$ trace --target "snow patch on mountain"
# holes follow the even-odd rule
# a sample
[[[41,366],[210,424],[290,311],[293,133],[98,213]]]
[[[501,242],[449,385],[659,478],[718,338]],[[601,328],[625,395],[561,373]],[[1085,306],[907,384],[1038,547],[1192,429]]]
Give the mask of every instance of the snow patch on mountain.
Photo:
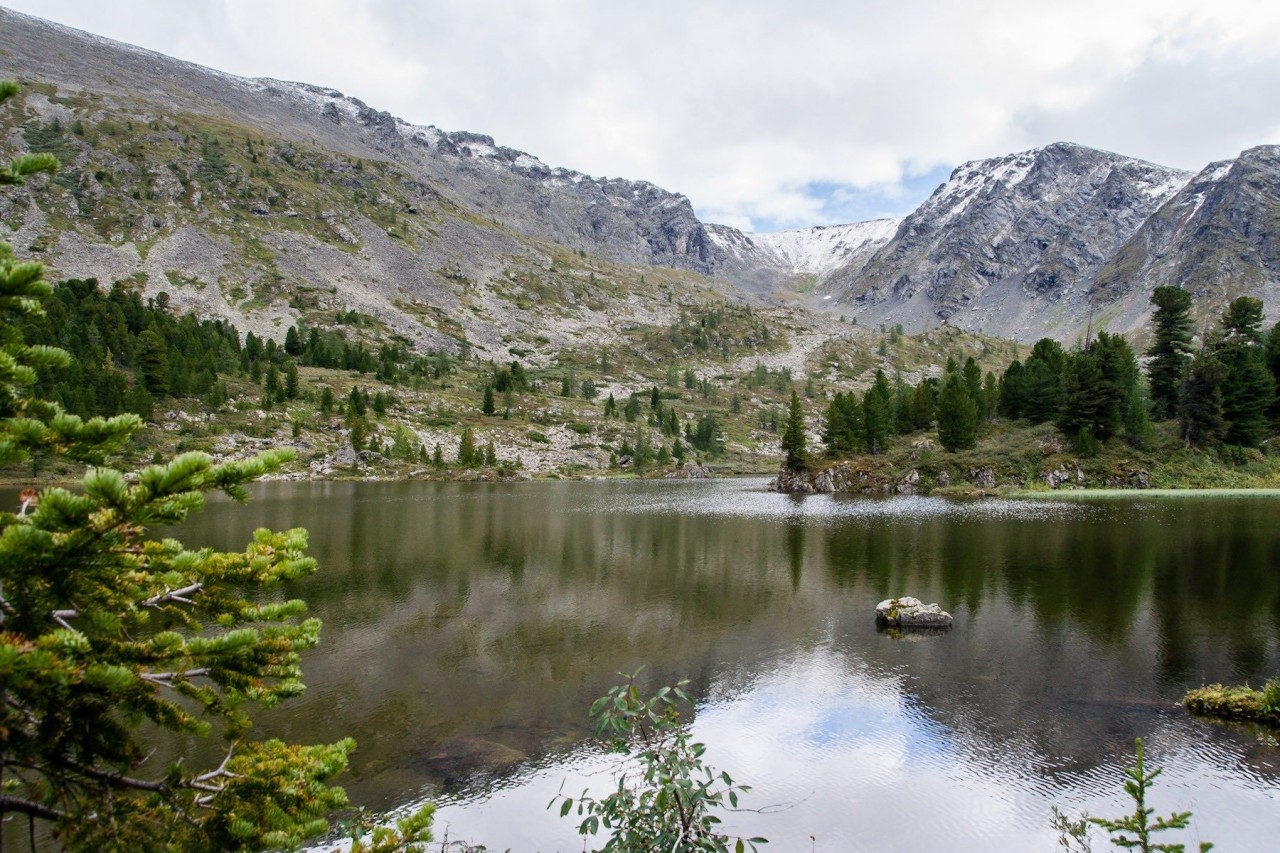
[[[901,219],[877,219],[862,222],[767,233],[748,233],[722,225],[707,225],[707,232],[713,243],[735,261],[769,267],[789,275],[815,275],[823,277],[858,260],[865,261],[892,238],[901,223]]]

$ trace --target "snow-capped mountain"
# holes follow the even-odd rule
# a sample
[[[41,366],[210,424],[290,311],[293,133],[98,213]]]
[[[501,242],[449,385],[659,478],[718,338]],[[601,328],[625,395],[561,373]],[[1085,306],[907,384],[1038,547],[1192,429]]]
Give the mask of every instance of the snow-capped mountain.
[[[1085,324],[1091,309],[1085,298],[1095,276],[1147,220],[1192,178],[1189,173],[1073,144],[1059,143],[1026,152],[963,164],[900,227],[893,238],[862,266],[836,271],[828,281],[837,304],[862,307],[881,321],[901,323],[909,330],[922,330],[944,320],[969,328],[989,330],[1034,339],[1044,334],[1067,334]]]
[[[0,76],[32,82],[22,109],[8,112],[7,137],[15,154],[46,123],[133,123],[148,144],[126,152],[121,138],[91,135],[69,139],[63,185],[80,175],[53,217],[36,208],[56,202],[52,191],[33,206],[15,195],[0,200],[0,215],[12,238],[40,247],[60,274],[146,280],[156,289],[173,280],[261,289],[263,329],[276,329],[303,304],[335,309],[357,305],[408,338],[443,345],[463,333],[502,349],[533,326],[524,304],[554,314],[570,293],[581,314],[584,292],[563,266],[614,263],[615,277],[641,283],[654,266],[685,271],[668,279],[733,298],[803,299],[871,325],[889,321],[915,331],[944,323],[1030,341],[1047,334],[1069,341],[1090,325],[1123,332],[1144,328],[1150,289],[1169,282],[1189,287],[1206,313],[1229,295],[1252,292],[1267,301],[1269,317],[1280,315],[1280,148],[1265,145],[1194,174],[1068,143],[965,163],[908,217],[756,235],[698,221],[689,198],[643,181],[590,176],[499,144],[487,135],[412,124],[335,90],[303,83],[240,78],[0,8]],[[261,147],[275,170],[293,169],[298,195],[283,196],[244,162],[196,192],[202,134],[217,132]],[[181,295],[212,315],[239,316],[242,310],[211,287],[191,287]],[[90,174],[114,172],[127,215],[94,206],[104,190]],[[658,290],[642,295],[617,288],[611,296],[633,312],[654,309]],[[204,130],[178,134],[178,119]],[[360,163],[376,163],[375,174],[353,172]],[[613,310],[595,309],[584,328]]]
[[[750,233],[722,225],[706,225],[707,233],[713,245],[718,249],[717,272],[738,280],[763,279],[774,288],[788,281],[817,286],[835,270],[859,270],[876,252],[892,238],[902,220],[896,219],[879,219],[862,222],[767,233]]]

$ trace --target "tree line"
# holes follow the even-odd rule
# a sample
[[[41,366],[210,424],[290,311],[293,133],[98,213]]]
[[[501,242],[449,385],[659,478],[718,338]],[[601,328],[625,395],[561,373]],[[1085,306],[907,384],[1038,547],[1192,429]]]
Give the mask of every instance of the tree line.
[[[1178,287],[1164,286],[1152,291],[1154,333],[1144,376],[1135,351],[1121,335],[1101,332],[1070,352],[1052,338],[1038,340],[1025,361],[1015,358],[999,377],[983,373],[971,356],[962,366],[950,358],[941,377],[928,377],[911,386],[899,374],[892,383],[880,369],[864,393],[837,393],[826,407],[822,437],[828,457],[883,453],[892,437],[936,428],[940,445],[953,452],[973,447],[984,423],[999,418],[1033,424],[1053,422],[1079,453],[1092,456],[1105,441],[1119,437],[1140,448],[1150,441],[1152,421],[1177,421],[1179,433],[1188,446],[1258,447],[1280,420],[1280,323],[1263,332],[1263,302],[1250,296],[1232,300],[1214,328],[1207,329],[1197,350],[1193,345],[1190,293]],[[800,463],[798,432],[793,428],[784,435],[783,448],[789,467]],[[798,400],[794,400],[788,422],[793,427]]]

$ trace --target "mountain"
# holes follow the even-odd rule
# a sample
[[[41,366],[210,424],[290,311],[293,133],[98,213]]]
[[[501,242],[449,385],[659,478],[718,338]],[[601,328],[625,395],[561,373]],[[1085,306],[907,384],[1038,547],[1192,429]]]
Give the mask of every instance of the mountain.
[[[908,217],[756,235],[699,221],[688,198],[644,181],[596,177],[545,163],[481,134],[411,124],[335,90],[304,83],[240,78],[1,9],[0,75],[27,80],[22,99],[0,115],[9,150],[50,150],[65,164],[60,176],[36,193],[0,196],[0,219],[18,250],[40,256],[60,275],[134,281],[150,296],[165,290],[176,304],[275,338],[297,320],[323,328],[356,311],[374,338],[400,337],[423,349],[475,346],[494,359],[518,349],[537,361],[568,347],[602,345],[627,326],[672,323],[685,305],[718,300],[817,308],[856,319],[863,327],[888,324],[919,332],[942,324],[1028,341],[1047,335],[1071,342],[1090,327],[1130,333],[1146,328],[1152,287],[1181,282],[1197,293],[1200,314],[1210,316],[1230,296],[1248,292],[1265,299],[1270,317],[1280,314],[1276,229],[1280,182],[1275,146],[1258,147],[1195,174],[1069,143],[964,164]]]
[[[1280,146],[1270,145],[1247,149],[1236,160],[1211,163],[1152,215],[1102,269],[1091,284],[1094,303],[1128,309],[1128,316],[1134,314],[1133,293],[1144,294],[1155,284],[1176,283],[1190,291],[1196,302],[1220,305],[1228,299],[1246,293],[1261,297],[1273,315],[1280,299]]]
[[[372,337],[403,337],[420,349],[474,347],[502,359],[513,348],[545,357],[562,348],[608,340],[624,323],[670,323],[682,302],[740,298],[740,291],[711,277],[718,254],[687,198],[646,182],[595,177],[546,165],[535,157],[497,144],[488,136],[410,124],[331,89],[300,83],[240,78],[0,8],[6,50],[0,52],[0,76],[26,81],[21,98],[0,116],[10,149],[56,153],[64,167],[49,186],[0,197],[0,216],[14,245],[45,260],[59,276],[135,281],[150,295],[167,291],[176,307],[231,320],[243,329],[278,338],[298,319],[324,328],[352,310],[372,323]]]
[[[716,265],[716,273],[742,284],[751,284],[767,292],[786,286],[798,290],[811,290],[837,270],[855,273],[884,245],[892,238],[902,220],[878,219],[849,224],[789,230],[774,233],[750,234],[722,225],[707,225],[707,233],[712,243],[720,250]]]
[[[1154,213],[1188,183],[1191,174],[1065,142],[1026,152],[963,164],[903,223],[893,238],[870,259],[836,271],[826,282],[835,304],[859,308],[879,322],[900,323],[909,331],[921,331],[944,321],[968,329],[997,329],[1027,341],[1046,335],[1068,338],[1081,329],[1090,315],[1089,289],[1096,275]]]

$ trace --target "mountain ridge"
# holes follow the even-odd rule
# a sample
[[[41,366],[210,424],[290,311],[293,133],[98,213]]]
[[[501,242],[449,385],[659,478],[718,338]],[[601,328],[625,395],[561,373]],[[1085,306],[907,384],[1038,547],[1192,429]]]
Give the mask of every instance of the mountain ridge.
[[[344,284],[359,274],[322,243],[360,254],[384,292],[374,314],[424,345],[457,336],[456,326],[496,347],[528,313],[493,310],[494,300],[507,301],[515,268],[537,267],[540,281],[566,264],[595,277],[581,257],[616,266],[617,300],[646,276],[671,278],[660,270],[692,273],[689,285],[728,299],[786,302],[853,316],[865,325],[894,324],[915,332],[945,324],[1031,341],[1046,335],[1069,341],[1100,323],[1120,333],[1142,330],[1150,313],[1145,294],[1158,284],[1187,280],[1210,310],[1239,291],[1257,294],[1280,312],[1280,260],[1268,234],[1275,230],[1280,167],[1265,145],[1194,174],[1064,141],[960,165],[917,210],[900,220],[879,220],[755,235],[699,220],[688,197],[645,181],[590,176],[499,144],[485,134],[412,124],[329,87],[263,78],[242,78],[0,8],[0,21],[14,47],[0,57],[0,74],[30,78],[55,89],[29,98],[23,114],[11,116],[9,139],[20,150],[59,119],[95,123],[116,116],[168,128],[151,134],[183,166],[107,151],[65,142],[81,181],[61,212],[9,205],[1,212],[14,235],[51,246],[46,258],[58,269],[84,272],[96,258],[121,277],[144,274],[153,291],[170,272],[237,291],[226,269],[243,266],[260,333],[299,316],[283,297],[317,277],[337,289],[331,303],[368,301]],[[83,179],[98,159],[111,161],[142,204],[124,203],[123,226],[86,228],[80,196],[101,192]],[[240,161],[220,180],[191,191],[208,153],[193,151],[192,133],[217,139],[257,135],[272,165]],[[174,270],[146,264],[149,241],[175,242]],[[262,174],[305,160],[314,180],[305,186]],[[188,293],[183,297],[227,317],[248,303]],[[422,315],[395,307],[407,298],[442,313],[423,334],[411,334]],[[216,245],[228,261],[201,274],[194,246]],[[539,312],[576,286],[565,279],[545,293]],[[305,220],[310,242],[278,238]],[[206,117],[183,125],[184,148],[173,141],[181,115]],[[462,307],[480,300],[486,326]],[[249,250],[268,235],[269,259]],[[378,164],[379,177],[357,171],[365,160]],[[146,204],[156,187],[167,188],[156,204]],[[255,283],[276,279],[275,296]],[[1232,176],[1243,157],[1249,177]]]

